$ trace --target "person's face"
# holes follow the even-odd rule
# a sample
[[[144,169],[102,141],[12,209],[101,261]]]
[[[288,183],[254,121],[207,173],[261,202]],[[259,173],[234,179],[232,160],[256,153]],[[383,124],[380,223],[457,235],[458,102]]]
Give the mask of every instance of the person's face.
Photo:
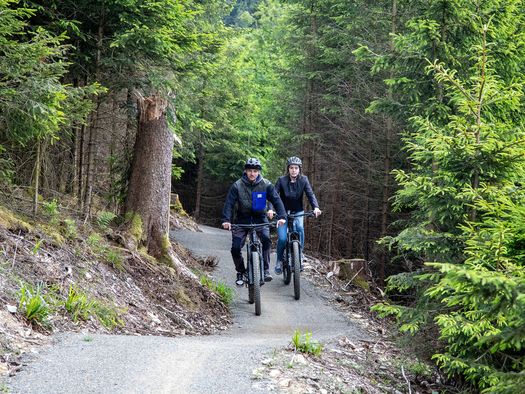
[[[260,171],[257,169],[246,169],[246,174],[250,182],[251,182],[255,181],[258,176]]]
[[[290,165],[288,169],[289,171],[290,176],[293,178],[297,177],[299,175],[300,169],[298,165]]]

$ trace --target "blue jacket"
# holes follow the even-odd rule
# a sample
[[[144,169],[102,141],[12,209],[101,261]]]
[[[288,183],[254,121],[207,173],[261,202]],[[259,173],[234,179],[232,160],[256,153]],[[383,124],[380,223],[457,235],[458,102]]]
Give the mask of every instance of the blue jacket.
[[[244,224],[267,222],[266,209],[256,211],[246,202],[246,198],[242,198],[248,193],[251,196],[253,191],[264,191],[266,194],[266,199],[274,206],[277,213],[277,219],[286,219],[286,214],[283,204],[272,183],[268,181],[259,175],[252,184],[244,173],[243,176],[231,186],[224,205],[222,217],[222,222],[226,222]]]

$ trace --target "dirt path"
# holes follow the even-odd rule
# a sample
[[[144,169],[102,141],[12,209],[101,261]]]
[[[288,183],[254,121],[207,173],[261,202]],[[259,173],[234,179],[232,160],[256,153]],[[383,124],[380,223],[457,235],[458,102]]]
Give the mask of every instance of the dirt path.
[[[323,299],[309,283],[303,280],[301,301],[294,301],[292,287],[283,285],[282,278],[278,277],[262,287],[262,316],[254,316],[254,307],[247,302],[247,292],[246,288],[236,289],[236,297],[232,307],[235,317],[234,326],[223,334],[206,337],[184,337],[180,338],[65,334],[57,337],[56,344],[37,355],[32,363],[8,382],[9,393],[33,393],[46,394],[69,393],[233,393],[264,392],[268,390],[264,380],[252,380],[252,372],[273,349],[288,345],[295,329],[312,331],[314,339],[322,340],[341,335],[356,339],[364,336],[358,328],[326,304]],[[197,255],[206,256],[213,255],[218,257],[219,263],[215,277],[232,285],[235,277],[230,254],[230,233],[222,230],[202,226],[203,232],[178,231],[171,234]]]

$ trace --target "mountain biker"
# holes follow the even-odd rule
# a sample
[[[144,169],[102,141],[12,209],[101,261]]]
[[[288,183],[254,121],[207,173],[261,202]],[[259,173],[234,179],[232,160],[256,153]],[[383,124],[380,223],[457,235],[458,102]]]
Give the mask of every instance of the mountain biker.
[[[283,204],[272,183],[261,176],[260,172],[262,168],[260,161],[255,158],[250,158],[245,163],[243,176],[230,187],[224,206],[222,217],[222,227],[227,230],[231,230],[231,225],[234,214],[234,208],[237,207],[235,224],[256,224],[268,222],[266,206],[268,200],[277,210],[278,227],[285,223],[286,214]],[[232,243],[231,252],[237,273],[236,283],[239,287],[244,284],[244,277],[246,269],[241,251],[247,236],[249,229],[243,228],[233,228],[232,233]],[[264,270],[264,279],[267,283],[272,280],[269,270],[271,241],[269,233],[269,227],[263,227],[257,230],[257,234],[262,243]]]
[[[284,204],[285,209],[288,213],[295,214],[300,214],[304,213],[303,202],[303,195],[305,194],[317,218],[322,212],[319,208],[318,202],[307,177],[302,174],[302,162],[299,157],[293,156],[287,159],[287,173],[279,178],[275,185],[276,192],[279,194]],[[275,273],[279,276],[282,272],[282,263],[287,237],[287,226],[282,226],[278,228],[278,234],[277,257],[275,267]],[[301,249],[304,247],[304,216],[294,218],[296,232],[297,231],[300,237]],[[273,216],[273,211],[269,209],[268,216]]]

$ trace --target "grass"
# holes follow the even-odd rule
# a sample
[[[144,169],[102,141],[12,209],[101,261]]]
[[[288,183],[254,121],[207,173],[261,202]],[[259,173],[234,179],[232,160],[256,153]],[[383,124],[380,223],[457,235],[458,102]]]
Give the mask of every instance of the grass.
[[[227,305],[231,304],[234,298],[234,293],[233,289],[221,281],[214,281],[204,274],[200,276],[200,283],[208,288],[212,291],[219,295],[222,302]]]
[[[323,348],[321,344],[317,341],[312,339],[312,332],[305,332],[304,334],[299,330],[295,330],[292,339],[292,344],[295,350],[303,353],[310,354],[317,356],[321,354]]]

